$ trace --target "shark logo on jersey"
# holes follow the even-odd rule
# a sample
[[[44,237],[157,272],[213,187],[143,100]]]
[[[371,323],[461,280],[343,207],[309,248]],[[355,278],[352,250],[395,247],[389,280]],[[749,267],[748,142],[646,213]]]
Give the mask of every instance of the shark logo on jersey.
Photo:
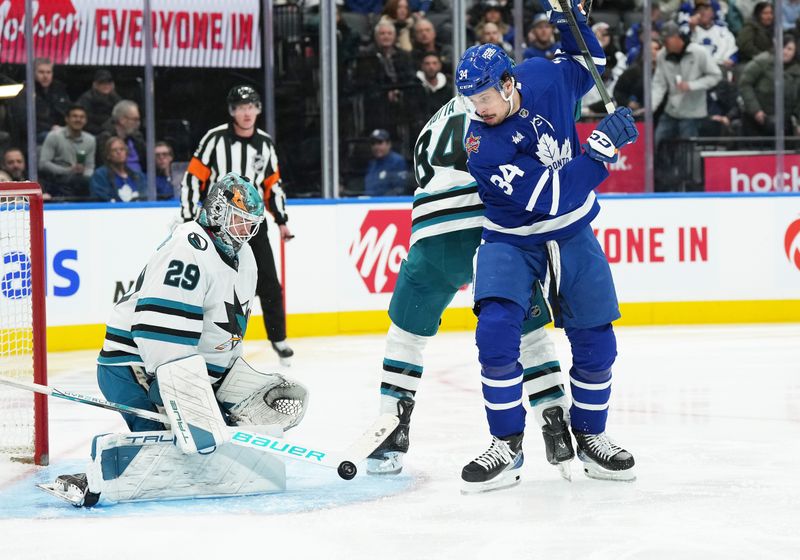
[[[554,171],[558,170],[572,159],[572,149],[570,139],[566,138],[564,142],[560,147],[558,142],[554,137],[555,132],[554,128],[550,122],[537,113],[530,122],[537,137],[537,148],[536,155],[542,164]]]
[[[471,131],[469,137],[465,141],[465,148],[468,158],[471,153],[477,153],[479,149],[481,136],[476,136]]]
[[[521,132],[517,131],[516,130],[514,136],[512,136],[512,141],[514,144],[518,144],[524,138]]]
[[[233,303],[225,302],[225,306],[228,322],[215,322],[221,329],[229,333],[231,337],[228,341],[215,347],[215,350],[220,351],[231,350],[241,343],[245,334],[250,314],[250,309],[249,302],[240,303],[234,289],[233,299]]]

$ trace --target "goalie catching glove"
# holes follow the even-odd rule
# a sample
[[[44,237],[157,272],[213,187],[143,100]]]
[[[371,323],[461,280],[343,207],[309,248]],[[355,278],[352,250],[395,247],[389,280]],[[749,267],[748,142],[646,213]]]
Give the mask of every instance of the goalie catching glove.
[[[591,158],[604,163],[615,163],[618,158],[618,152],[623,146],[635,142],[639,135],[630,109],[622,106],[602,119],[583,147]]]
[[[303,385],[287,377],[278,374],[260,372],[254,369],[241,358],[238,358],[224,379],[216,393],[217,399],[230,414],[229,420],[238,425],[279,425],[285,432],[300,423],[305,413],[308,401],[308,392]]]

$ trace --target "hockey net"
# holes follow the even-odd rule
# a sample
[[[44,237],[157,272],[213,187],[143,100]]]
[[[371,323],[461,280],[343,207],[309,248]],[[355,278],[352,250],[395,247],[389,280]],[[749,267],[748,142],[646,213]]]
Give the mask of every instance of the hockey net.
[[[42,194],[38,185],[31,183],[0,183],[0,375],[18,380],[46,384],[45,290],[43,209]],[[44,465],[48,464],[47,402],[45,396],[13,388],[0,384],[0,454],[8,456],[12,459]]]

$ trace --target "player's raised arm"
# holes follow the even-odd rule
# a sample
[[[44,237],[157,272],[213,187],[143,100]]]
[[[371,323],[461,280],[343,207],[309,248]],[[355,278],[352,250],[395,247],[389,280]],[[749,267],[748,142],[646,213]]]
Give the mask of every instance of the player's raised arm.
[[[584,70],[572,78],[576,90],[583,96],[593,85],[592,79],[576,39],[571,30],[566,17],[562,11],[558,0],[549,0],[551,9],[550,16],[550,21],[558,27],[561,37],[561,54],[555,58],[554,62],[559,63],[566,59],[574,61]],[[602,47],[589,26],[581,4],[573,4],[572,11],[576,20],[579,31],[584,40],[598,72],[602,74],[607,63],[605,54]],[[565,69],[572,67],[578,68],[574,65],[567,65]]]

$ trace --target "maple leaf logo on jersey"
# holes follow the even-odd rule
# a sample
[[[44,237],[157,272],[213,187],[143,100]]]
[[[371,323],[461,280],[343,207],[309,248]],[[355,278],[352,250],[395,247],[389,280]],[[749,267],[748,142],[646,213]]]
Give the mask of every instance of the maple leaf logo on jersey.
[[[250,309],[249,302],[240,303],[238,296],[234,289],[233,299],[233,303],[224,302],[228,320],[227,322],[215,322],[215,324],[232,336],[229,340],[215,347],[215,350],[220,351],[232,350],[241,343],[245,334],[250,314]]]
[[[566,138],[564,142],[560,147],[557,141],[551,133],[555,134],[555,129],[549,121],[540,115],[536,114],[530,122],[538,139],[536,155],[543,164],[554,171],[559,169],[572,159],[572,151],[570,139]]]
[[[471,132],[469,136],[465,142],[465,147],[468,158],[471,153],[477,153],[479,149],[480,141],[481,136],[476,136]]]

